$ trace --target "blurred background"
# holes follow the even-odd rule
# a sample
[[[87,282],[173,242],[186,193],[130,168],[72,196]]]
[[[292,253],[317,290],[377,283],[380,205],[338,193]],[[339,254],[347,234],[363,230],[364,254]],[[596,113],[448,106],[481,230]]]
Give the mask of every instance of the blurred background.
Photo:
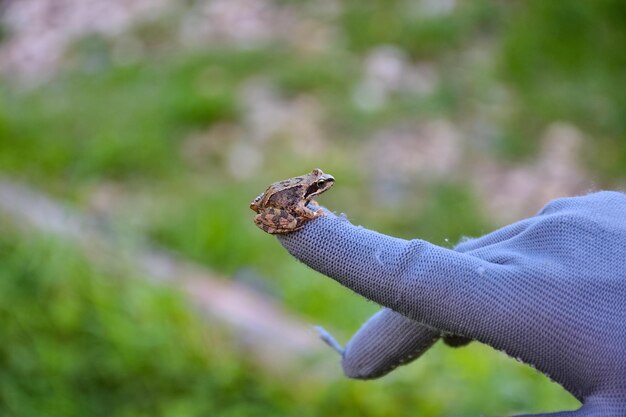
[[[309,327],[321,323],[344,342],[377,307],[289,257],[275,239],[254,227],[248,203],[271,182],[320,168],[336,177],[337,185],[319,201],[334,211],[346,213],[353,223],[403,238],[422,238],[450,248],[462,236],[477,236],[538,211],[549,199],[606,188],[626,189],[626,3],[619,0],[573,1],[337,0],[16,0],[0,2],[0,414],[8,416],[456,416],[502,415],[577,408],[577,400],[536,371],[478,343],[456,350],[438,344],[421,359],[376,382],[344,380],[337,355],[318,341]]]

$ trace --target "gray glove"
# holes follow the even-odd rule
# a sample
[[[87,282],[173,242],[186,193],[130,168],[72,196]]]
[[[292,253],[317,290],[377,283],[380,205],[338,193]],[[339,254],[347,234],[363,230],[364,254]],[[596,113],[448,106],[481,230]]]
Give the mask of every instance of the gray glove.
[[[422,240],[405,241],[352,225],[344,218],[331,213],[312,222],[299,231],[279,237],[282,244],[292,255],[311,267],[386,308],[371,318],[346,346],[342,362],[345,373],[353,378],[371,378],[383,375],[398,365],[418,357],[443,335],[456,343],[471,339],[485,343],[533,366],[560,384],[584,404],[578,411],[554,414],[550,416],[626,417],[626,195],[618,192],[601,192],[582,197],[554,200],[533,217],[508,226],[477,239],[463,241],[453,250],[436,246]]]

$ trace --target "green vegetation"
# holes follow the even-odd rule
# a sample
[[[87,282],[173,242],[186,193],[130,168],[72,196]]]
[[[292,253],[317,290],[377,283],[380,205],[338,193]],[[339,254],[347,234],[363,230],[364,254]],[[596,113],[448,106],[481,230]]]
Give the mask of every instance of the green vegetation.
[[[537,128],[552,120],[574,120],[594,134],[593,146],[589,147],[588,158],[593,167],[608,176],[624,176],[626,164],[626,99],[622,93],[626,87],[626,58],[620,49],[626,42],[626,13],[622,2],[613,0],[604,0],[595,2],[571,1],[566,8],[560,3],[533,1],[519,7],[514,18],[509,19],[511,29],[504,38],[501,75],[510,81],[520,99],[519,111],[513,115],[511,123],[521,129],[530,120],[534,120],[526,134],[531,139]]]
[[[376,307],[291,259],[276,241],[253,226],[248,203],[270,182],[318,166],[338,177],[337,187],[319,200],[334,210],[347,213],[354,223],[405,238],[421,237],[449,247],[463,235],[480,235],[495,227],[469,178],[461,174],[424,180],[412,172],[397,183],[401,198],[386,200],[377,193],[381,171],[364,156],[379,129],[435,119],[445,119],[463,128],[485,119],[492,128],[484,142],[469,144],[463,164],[471,165],[474,153],[493,159],[522,160],[535,158],[541,134],[552,121],[571,122],[587,136],[583,148],[586,167],[596,182],[610,187],[626,180],[626,125],[625,78],[626,8],[620,0],[541,2],[459,2],[452,10],[429,14],[418,6],[433,2],[344,1],[335,18],[318,22],[333,26],[334,43],[319,49],[298,48],[284,38],[241,47],[212,46],[190,49],[176,47],[168,19],[132,29],[136,40],[144,43],[144,54],[127,61],[116,59],[116,39],[92,35],[78,41],[69,54],[67,66],[44,85],[29,89],[6,83],[0,89],[0,175],[20,179],[86,210],[93,210],[126,233],[149,237],[155,243],[230,277],[249,270],[285,307],[309,321],[332,327],[344,341]],[[0,333],[1,345],[0,414],[14,416],[130,415],[173,416],[339,415],[346,416],[472,416],[575,408],[575,400],[544,377],[481,345],[454,350],[438,345],[417,363],[376,382],[281,380],[264,374],[236,348],[225,330],[197,318],[173,290],[149,285],[128,272],[107,270],[89,264],[73,246],[46,236],[23,237],[5,220],[0,223]],[[395,89],[376,107],[362,107],[354,98],[368,53],[384,44],[398,47],[410,64],[426,63],[436,75],[432,89],[418,92]],[[309,120],[293,120],[291,125],[260,138],[243,95],[254,85],[268,85],[288,111],[296,102],[315,103],[323,138],[301,139]],[[278,2],[312,18],[305,1]],[[263,128],[273,123],[267,115],[258,124]],[[104,209],[93,202],[104,192]]]

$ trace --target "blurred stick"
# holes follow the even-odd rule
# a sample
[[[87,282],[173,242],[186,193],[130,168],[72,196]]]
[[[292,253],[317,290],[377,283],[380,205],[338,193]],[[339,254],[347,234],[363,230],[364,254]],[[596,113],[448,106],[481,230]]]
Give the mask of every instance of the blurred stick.
[[[129,244],[129,240],[109,230],[93,216],[85,215],[26,186],[12,181],[0,179],[0,211],[25,231],[32,228],[41,232],[53,234],[75,243],[93,260],[109,264],[120,265],[120,261],[151,281],[168,284],[181,290],[197,305],[200,310],[211,318],[228,325],[234,335],[261,365],[271,371],[283,371],[296,368],[322,351],[322,345],[310,325],[292,316],[263,296],[243,285],[221,278],[199,266],[176,258],[164,251],[151,247],[146,242]]]

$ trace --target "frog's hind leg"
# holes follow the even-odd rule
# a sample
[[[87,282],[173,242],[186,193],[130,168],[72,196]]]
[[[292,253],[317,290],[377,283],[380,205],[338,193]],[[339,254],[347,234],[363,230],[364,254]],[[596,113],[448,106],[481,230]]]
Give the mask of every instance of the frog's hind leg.
[[[257,214],[254,218],[254,222],[259,228],[267,233],[271,234],[275,234],[276,233],[275,229],[264,222],[264,215],[262,214]]]
[[[298,229],[298,219],[292,215],[288,211],[273,208],[269,208],[264,211],[256,216],[255,216],[254,221],[257,226],[268,233],[273,234],[278,234],[291,232]]]
[[[286,210],[271,208],[267,212],[271,219],[272,224],[276,228],[277,232],[275,233],[286,233],[295,230],[298,225],[298,219]]]

